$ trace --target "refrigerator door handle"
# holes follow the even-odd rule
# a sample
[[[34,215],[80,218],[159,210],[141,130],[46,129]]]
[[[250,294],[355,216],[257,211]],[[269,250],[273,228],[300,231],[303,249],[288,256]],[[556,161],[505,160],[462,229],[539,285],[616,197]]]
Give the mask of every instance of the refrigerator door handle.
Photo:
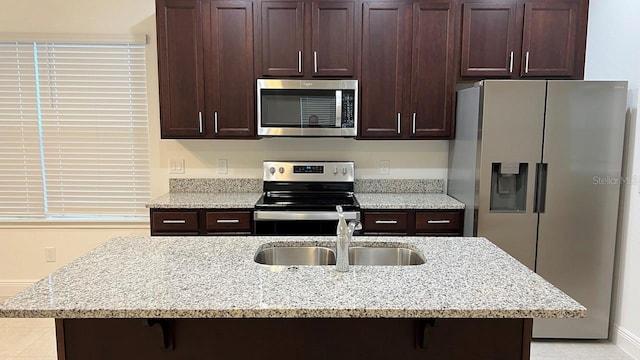
[[[545,213],[546,196],[547,180],[547,175],[548,163],[537,163],[536,166],[535,191],[534,200],[534,213]]]

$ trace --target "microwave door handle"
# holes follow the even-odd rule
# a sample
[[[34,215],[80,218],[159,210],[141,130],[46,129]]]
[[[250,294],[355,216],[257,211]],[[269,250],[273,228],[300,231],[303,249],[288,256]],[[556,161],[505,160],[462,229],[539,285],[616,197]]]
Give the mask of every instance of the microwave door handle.
[[[342,126],[342,90],[336,90],[336,118],[335,127],[337,128],[341,128]]]

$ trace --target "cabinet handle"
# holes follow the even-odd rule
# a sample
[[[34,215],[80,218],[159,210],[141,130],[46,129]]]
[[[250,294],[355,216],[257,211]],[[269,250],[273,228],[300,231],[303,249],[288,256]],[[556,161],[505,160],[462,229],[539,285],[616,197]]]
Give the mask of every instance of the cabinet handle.
[[[318,71],[318,66],[317,55],[317,51],[314,51],[314,73],[317,73]]]
[[[513,73],[514,57],[514,53],[512,50],[510,53],[510,59],[509,72],[512,73]]]
[[[165,224],[186,224],[186,220],[163,220],[162,223]]]
[[[397,133],[400,134],[401,132],[401,114],[399,111],[397,114]]]
[[[450,220],[428,220],[427,223],[430,224],[449,224],[450,222]]]
[[[214,131],[217,135],[218,131],[218,112],[216,112],[218,111],[214,112]]]
[[[416,132],[416,115],[415,111],[412,115],[412,134],[415,134]]]
[[[530,54],[529,51],[527,51],[525,57],[525,73],[528,73],[529,71],[529,58]]]
[[[396,220],[376,220],[375,223],[378,224],[396,224],[399,222]]]
[[[223,224],[226,223],[238,223],[241,221],[238,219],[217,219],[216,222],[217,223]]]
[[[203,117],[202,112],[199,112],[199,133],[202,134],[203,132]]]
[[[298,72],[301,73],[302,73],[302,51],[298,51]]]

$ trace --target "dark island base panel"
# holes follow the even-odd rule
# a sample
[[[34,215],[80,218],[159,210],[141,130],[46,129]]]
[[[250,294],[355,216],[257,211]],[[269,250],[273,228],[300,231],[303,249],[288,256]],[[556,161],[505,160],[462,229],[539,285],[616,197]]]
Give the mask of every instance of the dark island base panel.
[[[286,360],[291,359],[318,360],[365,359],[516,360],[529,360],[532,319],[167,319],[57,319],[58,358],[70,360],[105,359],[235,359]]]

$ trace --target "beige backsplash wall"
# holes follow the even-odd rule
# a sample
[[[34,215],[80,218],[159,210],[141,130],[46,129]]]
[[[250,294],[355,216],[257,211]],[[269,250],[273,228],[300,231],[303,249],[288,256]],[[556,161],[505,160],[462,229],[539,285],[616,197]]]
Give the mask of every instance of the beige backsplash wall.
[[[153,169],[153,196],[159,195],[168,191],[168,178],[173,177],[239,177],[262,178],[262,160],[351,160],[356,162],[356,178],[422,178],[445,179],[447,172],[448,150],[448,141],[357,141],[353,139],[331,138],[267,138],[259,140],[179,140],[161,140],[158,145],[159,149],[157,158],[158,166]],[[168,159],[185,160],[185,175],[168,174]],[[228,164],[228,174],[218,174],[217,159],[226,159]],[[390,160],[390,175],[380,175],[380,160]]]

